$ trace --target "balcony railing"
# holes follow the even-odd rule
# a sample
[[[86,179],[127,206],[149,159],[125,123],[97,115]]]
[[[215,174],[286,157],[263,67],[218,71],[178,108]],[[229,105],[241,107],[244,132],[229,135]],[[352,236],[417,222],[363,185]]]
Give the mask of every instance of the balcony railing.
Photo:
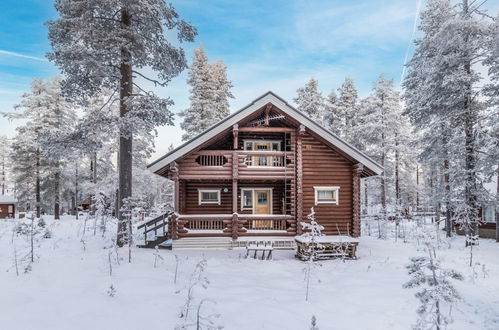
[[[179,174],[181,179],[228,179],[232,178],[234,166],[234,161],[237,160],[238,176],[243,179],[252,177],[259,178],[269,177],[276,178],[291,178],[294,174],[294,156],[292,152],[276,151],[258,151],[236,150],[203,150],[190,155],[179,163]]]

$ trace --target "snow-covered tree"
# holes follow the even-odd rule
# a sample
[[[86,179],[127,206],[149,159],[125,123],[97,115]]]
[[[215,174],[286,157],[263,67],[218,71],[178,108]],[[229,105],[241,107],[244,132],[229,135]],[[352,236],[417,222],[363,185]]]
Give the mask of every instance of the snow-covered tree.
[[[400,173],[402,165],[402,157],[409,155],[410,151],[407,149],[403,150],[403,146],[407,146],[408,123],[404,119],[402,115],[402,107],[399,94],[395,89],[393,81],[381,75],[373,85],[373,89],[370,95],[362,101],[359,107],[360,114],[358,124],[352,127],[352,135],[359,139],[360,143],[368,154],[376,159],[385,169],[381,176],[370,178],[369,187],[373,188],[377,186],[380,194],[376,194],[381,206],[381,211],[386,217],[388,204],[397,205],[400,201]]]
[[[358,93],[352,78],[345,78],[344,82],[340,88],[338,88],[337,98],[334,99],[335,94],[330,94],[329,102],[328,103],[332,105],[328,112],[330,112],[330,117],[328,124],[332,132],[333,132],[350,142],[352,139],[352,127],[357,124],[359,115],[358,110]]]
[[[210,65],[204,46],[200,46],[194,50],[193,62],[189,69],[189,76],[187,83],[191,86],[190,91],[190,106],[179,114],[184,118],[181,127],[185,132],[182,138],[184,141],[192,138],[210,127],[224,118],[229,114],[229,98],[233,98],[231,91],[232,83],[228,80],[226,72],[226,66],[219,60]]]
[[[160,98],[150,91],[146,91],[145,82],[152,83],[159,86],[164,86],[174,77],[187,67],[183,49],[174,46],[178,42],[193,41],[197,32],[195,28],[180,18],[173,6],[161,0],[91,0],[87,1],[55,0],[55,7],[59,14],[57,19],[47,22],[51,44],[53,49],[47,56],[60,68],[64,75],[63,89],[68,97],[80,101],[99,93],[104,87],[113,91],[120,108],[119,137],[119,193],[120,209],[124,200],[132,195],[132,146],[133,136],[141,131],[151,132],[158,125],[172,124],[172,113],[169,109],[173,102],[170,98]],[[125,245],[126,237],[117,235],[118,246]],[[147,75],[142,68],[151,68],[157,77]],[[168,40],[168,31],[177,31],[176,37]],[[122,220],[117,231],[123,233],[125,224]]]
[[[60,209],[61,185],[66,180],[61,176],[65,154],[65,150],[61,148],[55,143],[57,139],[72,127],[75,116],[74,110],[62,97],[60,85],[60,78],[55,77],[48,81],[37,79],[33,80],[30,92],[23,95],[20,103],[14,107],[20,112],[6,114],[11,119],[22,119],[27,122],[17,128],[18,134],[13,140],[12,147],[13,172],[21,201],[26,203],[34,199],[30,198],[34,192],[37,217],[40,216],[42,205],[42,194],[45,202],[45,206],[50,207],[46,201],[53,200],[54,218],[59,219]]]
[[[310,118],[319,124],[324,125],[323,121],[325,109],[325,101],[321,93],[318,89],[318,81],[313,78],[312,77],[304,87],[298,88],[297,93],[298,94],[294,101],[297,105],[297,109],[305,114]]]
[[[0,194],[5,195],[8,188],[8,181],[7,174],[9,166],[9,158],[8,156],[10,152],[10,142],[6,135],[0,135]]]
[[[450,235],[450,225],[451,209],[456,221],[460,222],[465,226],[469,237],[474,237],[477,231],[480,175],[481,160],[479,156],[479,130],[478,119],[483,106],[479,96],[480,92],[479,84],[481,77],[474,64],[483,60],[485,41],[485,25],[477,15],[477,7],[470,7],[467,0],[453,6],[447,0],[433,0],[428,2],[427,7],[421,14],[420,29],[423,33],[422,37],[416,40],[416,51],[408,66],[409,72],[404,82],[407,113],[413,124],[420,131],[422,151],[421,157],[440,173],[439,180],[443,182],[443,189],[436,189],[444,195],[436,200],[446,203],[447,229]]]

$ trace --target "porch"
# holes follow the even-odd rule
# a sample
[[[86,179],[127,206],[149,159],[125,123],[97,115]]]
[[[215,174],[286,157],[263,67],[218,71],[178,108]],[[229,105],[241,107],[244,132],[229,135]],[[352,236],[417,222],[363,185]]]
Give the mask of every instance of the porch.
[[[232,237],[234,240],[240,237],[256,235],[261,236],[292,236],[296,235],[296,220],[292,215],[272,214],[241,214],[236,213],[232,214],[215,214],[211,215],[201,214],[180,214],[177,218],[172,221],[172,230],[176,231],[178,238],[189,237]]]

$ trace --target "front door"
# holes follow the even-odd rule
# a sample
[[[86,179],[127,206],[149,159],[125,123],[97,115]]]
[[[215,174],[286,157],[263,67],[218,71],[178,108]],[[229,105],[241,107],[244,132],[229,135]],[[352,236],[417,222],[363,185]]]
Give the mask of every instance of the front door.
[[[254,190],[254,199],[255,203],[254,214],[271,214],[271,190]],[[253,228],[258,229],[268,229],[272,227],[272,220],[253,220]]]
[[[254,192],[255,208],[255,214],[271,214],[270,201],[270,190],[255,190]]]

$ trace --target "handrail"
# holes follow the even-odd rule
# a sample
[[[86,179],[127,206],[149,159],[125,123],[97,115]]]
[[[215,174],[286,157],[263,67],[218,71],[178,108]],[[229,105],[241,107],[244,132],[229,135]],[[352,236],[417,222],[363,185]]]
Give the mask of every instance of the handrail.
[[[150,225],[162,220],[164,217],[168,217],[174,213],[173,211],[169,211],[157,217],[142,224],[138,226],[137,225],[137,229],[141,229],[142,228]]]
[[[167,236],[167,228],[170,221],[170,217],[175,213],[173,211],[169,211],[159,216],[140,225],[136,227],[139,229],[144,228],[144,241],[147,245],[147,234],[153,231],[156,238],[159,230],[162,231],[162,236]]]

